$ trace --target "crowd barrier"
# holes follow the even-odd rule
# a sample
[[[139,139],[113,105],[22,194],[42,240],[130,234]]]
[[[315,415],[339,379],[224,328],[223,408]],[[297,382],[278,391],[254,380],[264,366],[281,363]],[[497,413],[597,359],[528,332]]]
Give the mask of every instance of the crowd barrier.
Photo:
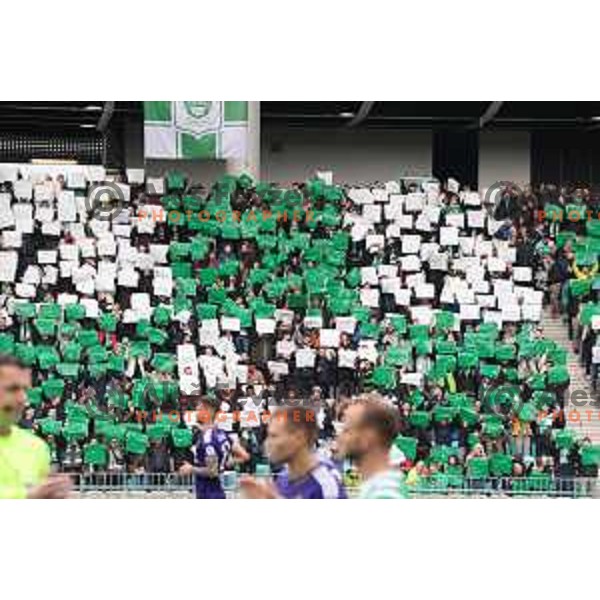
[[[422,481],[414,485],[407,485],[408,495],[414,498],[557,498],[592,498],[598,495],[598,480],[594,478],[557,478],[549,477],[531,478],[504,478],[468,479],[461,481],[442,480]],[[72,475],[75,497],[84,498],[194,498],[193,485],[193,476],[182,476],[175,474],[149,473],[134,474],[126,473],[91,473]],[[227,472],[222,475],[222,482],[227,498],[237,498],[241,497],[237,472]],[[358,493],[358,488],[348,488],[348,497],[355,498]]]

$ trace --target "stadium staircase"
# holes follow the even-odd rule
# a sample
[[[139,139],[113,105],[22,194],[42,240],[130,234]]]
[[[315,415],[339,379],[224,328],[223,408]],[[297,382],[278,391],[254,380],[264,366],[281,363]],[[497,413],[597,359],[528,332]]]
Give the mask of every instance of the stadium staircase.
[[[553,318],[549,309],[545,309],[543,319],[544,335],[551,339],[567,350],[567,365],[570,376],[569,400],[565,405],[565,417],[567,421],[567,426],[571,428],[580,436],[588,436],[596,444],[600,443],[600,394],[592,390],[590,380],[585,378],[585,372],[580,363],[578,354],[573,351],[573,346],[568,337],[568,330],[561,317]],[[578,407],[571,402],[572,393],[577,390],[582,397],[581,390],[585,391],[586,404]],[[583,404],[583,400],[578,397],[576,400],[578,404]],[[570,411],[578,411],[580,420],[576,419],[576,414]],[[592,411],[588,417],[587,410]]]

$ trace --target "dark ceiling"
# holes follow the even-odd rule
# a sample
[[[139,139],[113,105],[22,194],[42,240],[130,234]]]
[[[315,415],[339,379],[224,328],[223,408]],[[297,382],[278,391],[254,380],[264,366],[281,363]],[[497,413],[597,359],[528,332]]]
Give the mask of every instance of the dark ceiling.
[[[400,102],[374,101],[364,118],[355,126],[379,128],[413,128],[478,127],[480,119],[492,103],[487,101],[463,102]],[[59,132],[63,133],[95,127],[102,113],[103,101],[59,102],[0,102],[0,132]],[[521,102],[505,101],[485,127],[499,128],[550,129],[594,128],[600,125],[593,117],[600,117],[600,102]],[[347,126],[361,114],[362,101],[316,102],[274,102],[266,101],[261,103],[261,118],[263,123],[303,127],[334,127]],[[113,127],[130,120],[140,123],[143,117],[143,102],[117,101],[111,122]]]
[[[411,128],[478,127],[480,119],[491,105],[491,101],[465,102],[415,102],[399,102],[375,101],[367,115],[358,126],[365,127],[390,128],[407,127]],[[493,119],[487,123],[486,127],[505,128],[546,129],[551,128],[584,128],[597,126],[592,117],[600,116],[600,102],[524,102],[504,101]],[[358,101],[349,102],[265,102],[261,103],[262,120],[287,125],[310,126],[338,126],[347,124],[359,112],[362,102]]]

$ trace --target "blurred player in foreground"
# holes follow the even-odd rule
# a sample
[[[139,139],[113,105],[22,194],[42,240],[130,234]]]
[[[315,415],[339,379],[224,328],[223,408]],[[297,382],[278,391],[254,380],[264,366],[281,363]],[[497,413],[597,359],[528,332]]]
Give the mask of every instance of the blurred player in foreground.
[[[203,399],[200,404],[200,425],[201,435],[194,449],[195,458],[193,465],[187,462],[179,468],[179,473],[185,476],[195,474],[195,491],[197,499],[225,499],[226,495],[221,482],[220,475],[228,469],[231,461],[242,463],[250,459],[249,455],[237,440],[232,440],[226,432],[218,427],[217,418],[219,403],[215,400]]]
[[[68,475],[50,475],[50,454],[45,442],[28,431],[17,426],[18,421],[25,406],[27,390],[31,387],[31,372],[12,356],[0,356],[0,498],[58,499],[68,497],[71,489],[71,483]]]
[[[362,483],[359,494],[359,499],[399,499],[407,497],[403,475],[399,470],[392,467],[390,463],[390,451],[398,429],[397,416],[395,410],[376,396],[372,395],[357,399],[346,407],[343,416],[343,427],[338,440],[340,452],[353,461],[362,479]]]
[[[347,497],[339,472],[331,462],[321,459],[314,450],[319,432],[314,410],[306,407],[285,407],[277,410],[271,415],[266,442],[266,448],[270,461],[277,465],[285,465],[275,479],[275,484],[263,482],[249,476],[243,477],[240,482],[244,495],[249,498],[261,499],[342,499]]]

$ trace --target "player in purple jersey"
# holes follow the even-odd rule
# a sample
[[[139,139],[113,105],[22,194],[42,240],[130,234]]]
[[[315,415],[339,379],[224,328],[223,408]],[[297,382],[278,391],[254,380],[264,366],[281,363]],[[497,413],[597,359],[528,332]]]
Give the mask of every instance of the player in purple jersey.
[[[267,453],[272,463],[283,466],[282,471],[276,475],[274,485],[258,481],[254,478],[247,476],[242,478],[241,485],[247,497],[252,498],[319,499],[337,499],[346,498],[346,493],[339,473],[332,462],[321,459],[314,450],[318,435],[318,429],[314,409],[302,407],[284,407],[271,414],[266,442]]]
[[[248,454],[238,442],[231,439],[226,432],[218,428],[215,422],[218,406],[216,402],[205,399],[201,402],[200,413],[207,416],[200,421],[201,434],[194,448],[195,459],[193,465],[186,462],[179,468],[179,473],[183,475],[195,474],[195,491],[197,499],[225,499],[225,493],[221,483],[220,476],[226,469],[231,459],[237,462],[246,462],[249,458]]]

